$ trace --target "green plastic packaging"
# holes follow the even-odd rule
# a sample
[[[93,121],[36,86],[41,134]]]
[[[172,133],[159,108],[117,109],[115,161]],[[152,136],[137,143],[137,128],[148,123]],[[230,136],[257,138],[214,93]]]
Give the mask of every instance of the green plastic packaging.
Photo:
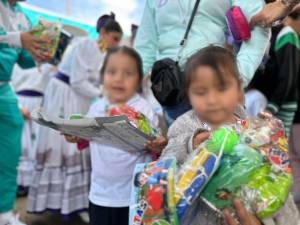
[[[240,144],[236,146],[231,154],[224,155],[220,166],[215,174],[205,188],[201,196],[213,206],[220,210],[227,208],[232,209],[232,201],[236,198],[240,199],[248,210],[249,211],[256,214],[261,220],[269,217],[276,213],[285,202],[289,192],[289,189],[292,183],[292,176],[282,171],[273,169],[272,165],[265,162],[263,155],[258,151],[244,144]]]

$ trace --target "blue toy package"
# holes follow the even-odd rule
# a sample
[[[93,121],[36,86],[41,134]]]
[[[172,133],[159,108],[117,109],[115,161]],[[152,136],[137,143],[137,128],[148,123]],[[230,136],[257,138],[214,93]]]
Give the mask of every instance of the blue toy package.
[[[174,200],[174,176],[176,165],[176,161],[173,159],[165,159],[165,160],[142,164],[138,164],[135,169],[134,173],[131,196],[130,209],[129,224],[134,225],[176,225],[178,224]]]

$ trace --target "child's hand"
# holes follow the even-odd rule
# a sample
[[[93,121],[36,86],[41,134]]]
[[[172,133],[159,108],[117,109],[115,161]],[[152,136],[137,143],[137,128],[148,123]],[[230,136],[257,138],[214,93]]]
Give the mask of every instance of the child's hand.
[[[155,153],[160,154],[165,147],[166,147],[167,143],[168,143],[166,138],[162,136],[160,136],[155,139],[146,143],[145,148],[147,150]]]
[[[70,143],[77,143],[81,141],[82,139],[78,137],[71,135],[65,134],[61,134],[64,135],[66,141]]]
[[[194,134],[193,141],[193,149],[195,149],[203,142],[209,138],[210,134],[209,132],[203,131],[205,132],[201,132],[195,135]]]
[[[239,200],[234,200],[233,205],[235,209],[237,217],[238,217],[238,222],[235,220],[227,209],[224,210],[224,214],[225,224],[230,225],[261,225],[261,223],[255,216],[248,212],[247,211],[243,205]]]
[[[26,120],[30,119],[30,115],[29,111],[24,108],[20,108],[20,110],[22,114],[24,119]]]

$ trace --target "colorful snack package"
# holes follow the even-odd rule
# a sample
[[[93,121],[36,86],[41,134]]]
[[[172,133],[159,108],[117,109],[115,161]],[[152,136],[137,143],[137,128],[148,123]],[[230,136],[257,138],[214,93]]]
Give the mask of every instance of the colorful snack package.
[[[131,196],[130,219],[129,224],[134,225],[155,225],[153,224],[162,225],[177,225],[178,223],[175,207],[174,196],[174,176],[176,165],[176,161],[173,159],[167,159],[165,160],[152,162],[147,164],[141,164],[137,165],[134,174],[133,188],[132,191]]]
[[[38,24],[32,28],[33,32],[32,33],[34,36],[43,38],[44,37],[48,38],[50,41],[51,42],[43,47],[45,47],[44,50],[48,53],[49,53],[51,58],[53,58],[55,54],[59,43],[62,26],[62,25],[57,23],[53,23],[43,20],[39,20]]]
[[[124,105],[125,106],[110,106],[107,110],[107,115],[110,116],[119,116],[123,115],[127,116],[130,122],[137,128],[146,134],[152,136],[156,136],[159,134],[158,133],[153,127],[152,129],[150,125],[146,118],[142,113],[138,112],[137,112],[132,108],[128,106]]]

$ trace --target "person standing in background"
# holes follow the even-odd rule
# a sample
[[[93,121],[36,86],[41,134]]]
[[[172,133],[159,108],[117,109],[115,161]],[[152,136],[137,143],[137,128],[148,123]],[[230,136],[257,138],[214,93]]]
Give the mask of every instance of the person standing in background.
[[[19,220],[18,215],[13,214],[14,203],[16,199],[17,183],[17,167],[21,151],[21,135],[23,123],[23,119],[18,106],[17,99],[9,83],[11,79],[13,67],[17,63],[23,68],[35,67],[35,63],[30,54],[38,61],[49,59],[49,54],[43,50],[43,45],[49,41],[47,40],[35,37],[28,30],[29,25],[25,15],[21,12],[16,0],[1,0],[0,3],[0,122],[0,172],[0,225],[25,225]]]
[[[283,121],[285,128],[286,134],[289,138],[291,128],[297,108],[297,102],[299,97],[298,88],[298,76],[300,69],[300,42],[299,38],[300,32],[300,9],[290,13],[286,20],[282,29],[279,33],[276,38],[275,44],[272,49],[273,53],[269,62],[272,66],[270,72],[270,80],[268,80],[268,85],[272,87],[269,94],[267,94],[268,101],[267,110]]]
[[[170,58],[176,61],[180,47],[180,42],[183,37],[188,24],[189,19],[196,1],[194,0],[147,0],[141,24],[140,24],[134,46],[143,58],[144,68],[144,74],[147,75],[151,72],[152,67],[156,60],[166,58]],[[179,63],[182,70],[183,69],[186,59],[198,50],[203,48],[212,44],[217,45],[224,46],[226,41],[226,36],[227,26],[225,13],[232,7],[230,1],[224,0],[201,0],[192,25],[187,42],[180,54],[180,59]],[[240,50],[237,55],[238,64],[241,76],[243,80],[243,86],[247,86],[261,62],[264,54],[267,48],[270,37],[270,30],[257,25],[252,32],[252,36],[250,40],[242,43]],[[235,5],[241,7],[248,20],[260,10],[266,3],[262,0],[253,1],[249,0],[236,0]],[[169,125],[179,116],[191,108],[186,101],[176,106],[168,107],[164,107],[165,122]]]
[[[46,63],[33,68],[27,69],[21,69],[19,66],[15,65],[13,72],[12,80],[11,84],[15,92],[16,92],[19,103],[19,106],[23,115],[24,120],[24,125],[22,135],[21,144],[22,152],[18,169],[17,183],[18,185],[18,196],[23,196],[27,194],[29,185],[31,184],[33,178],[32,176],[34,168],[35,163],[36,149],[36,139],[39,125],[33,121],[30,117],[30,113],[40,107],[42,103],[44,91],[48,83],[53,76],[56,71],[56,66]]]

